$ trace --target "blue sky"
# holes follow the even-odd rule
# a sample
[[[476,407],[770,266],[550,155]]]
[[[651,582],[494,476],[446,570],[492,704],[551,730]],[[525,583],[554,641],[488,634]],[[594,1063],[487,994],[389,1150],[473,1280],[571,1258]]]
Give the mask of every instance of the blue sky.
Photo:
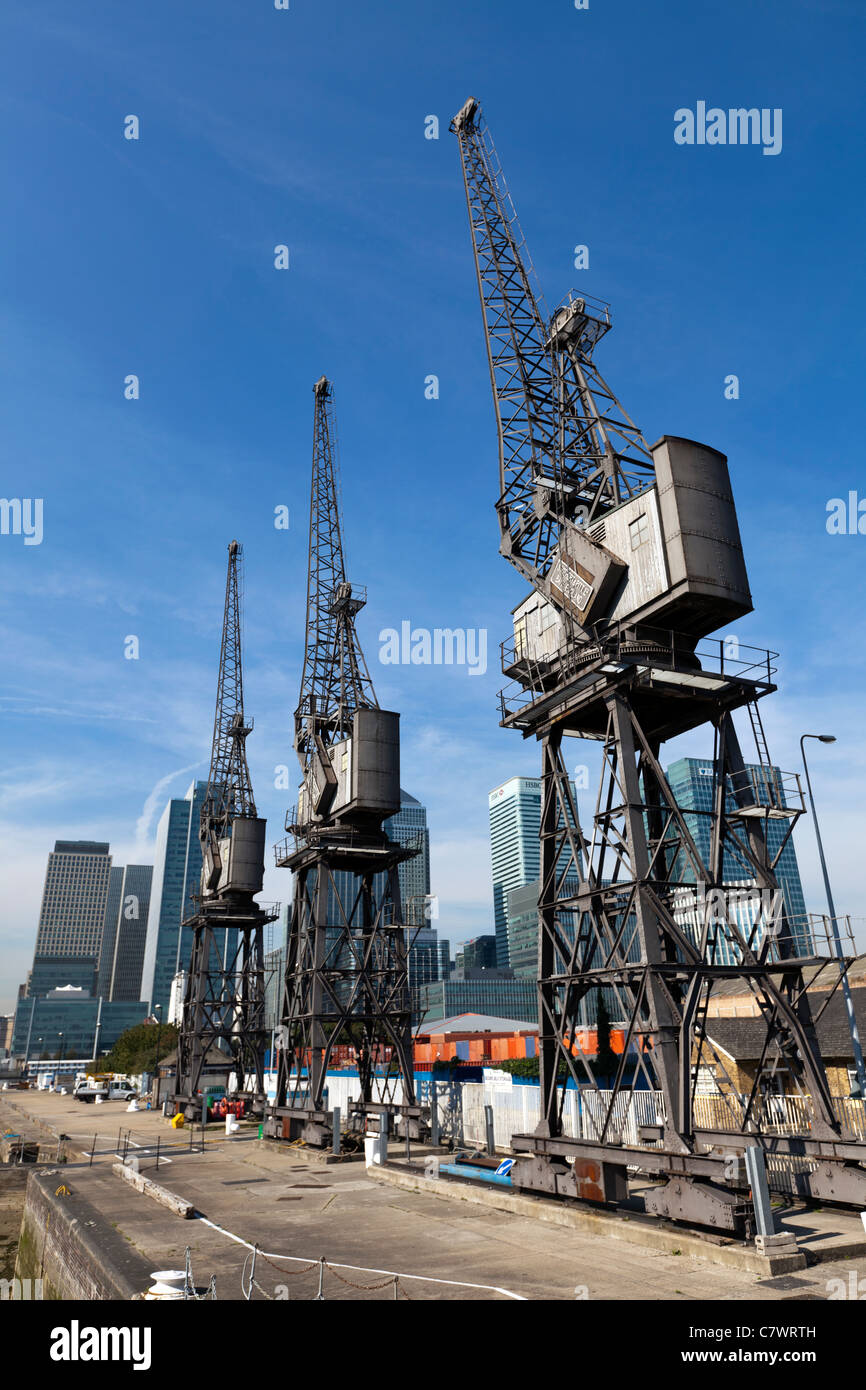
[[[614,327],[598,351],[601,368],[651,442],[665,432],[700,439],[728,453],[756,610],[736,628],[742,640],[780,651],[780,692],[764,704],[772,756],[796,769],[801,731],[830,729],[840,742],[814,748],[813,770],[839,909],[864,917],[863,580],[866,537],[826,534],[827,500],[866,488],[861,447],[864,349],[863,62],[866,15],[860,0],[733,0],[711,8],[685,0],[592,0],[586,12],[566,0],[441,0],[435,5],[294,0],[286,13],[267,0],[150,0],[147,6],[6,1],[0,19],[0,175],[6,196],[0,236],[4,496],[44,499],[42,545],[0,535],[2,906],[0,910],[0,1009],[11,1007],[32,955],[46,856],[56,837],[109,839],[117,862],[149,861],[158,811],[207,769],[227,543],[236,535],[246,550],[246,677],[253,786],[275,842],[289,797],[274,787],[274,768],[288,763],[301,663],[313,382],[324,372],[336,383],[348,569],[370,594],[358,624],[381,704],[402,711],[404,785],[428,806],[440,931],[454,942],[492,927],[486,793],[513,773],[538,774],[538,748],[497,727],[495,654],[522,586],[497,552],[495,434],[456,146],[446,123],[470,93],[482,100],[549,305],[574,285],[611,302]],[[407,619],[415,626],[488,629],[491,658],[484,677],[459,668],[380,665],[378,633]],[[699,102],[783,109],[783,150],[676,145],[673,112]],[[809,906],[822,908],[811,825],[801,822],[797,840]],[[286,873],[270,871],[267,895],[287,899]],[[274,245],[290,246],[290,270],[274,270]],[[589,270],[573,269],[575,244],[590,246]],[[140,140],[122,138],[126,115],[140,117]],[[123,399],[127,374],[140,376],[140,400]],[[290,507],[290,530],[274,529],[274,507]],[[124,660],[124,637],[139,637],[140,660]],[[724,377],[739,376],[740,399],[724,399]],[[440,117],[440,140],[423,138],[429,114]],[[439,400],[424,399],[427,375],[440,377]],[[707,749],[695,735],[665,754]]]

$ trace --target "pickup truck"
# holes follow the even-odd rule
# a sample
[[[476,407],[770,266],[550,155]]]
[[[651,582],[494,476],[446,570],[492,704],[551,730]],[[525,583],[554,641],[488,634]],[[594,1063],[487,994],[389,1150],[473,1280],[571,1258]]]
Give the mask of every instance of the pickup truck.
[[[72,1094],[76,1100],[87,1103],[94,1103],[98,1095],[104,1100],[118,1100],[129,1101],[138,1095],[137,1091],[128,1083],[113,1082],[108,1083],[102,1082],[97,1083],[84,1081],[77,1084]]]

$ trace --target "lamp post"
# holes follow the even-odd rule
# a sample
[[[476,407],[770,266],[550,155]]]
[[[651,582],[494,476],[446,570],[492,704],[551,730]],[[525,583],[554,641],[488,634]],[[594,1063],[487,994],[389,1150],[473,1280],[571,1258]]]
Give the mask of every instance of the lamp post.
[[[836,954],[841,963],[844,956],[819,826],[805,752],[804,743],[808,737],[824,743],[836,742],[835,736],[824,734],[804,734],[800,740],[801,751],[818,847]],[[841,983],[850,1029],[859,1096],[866,1099],[866,1070],[847,972],[843,968]]]
[[[58,1033],[59,1042],[58,1061],[62,1061],[63,1057],[63,1031]]]
[[[155,1005],[154,1010],[157,1020],[157,1031],[156,1050],[154,1074],[155,1076],[155,1092],[154,1103],[158,1108],[159,1102],[159,1049],[161,1034],[161,1005]]]

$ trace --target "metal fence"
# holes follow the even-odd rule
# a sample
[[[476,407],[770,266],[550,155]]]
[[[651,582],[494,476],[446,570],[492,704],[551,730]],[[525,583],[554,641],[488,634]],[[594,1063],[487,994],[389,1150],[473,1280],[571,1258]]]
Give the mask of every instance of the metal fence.
[[[205,1152],[205,1127],[189,1124],[181,1131],[173,1131],[170,1137],[157,1134],[155,1142],[152,1136],[129,1129],[119,1129],[115,1146],[101,1152],[116,1155],[125,1165],[135,1158],[138,1168],[146,1166],[159,1170],[160,1163],[170,1162],[173,1155]],[[89,1156],[90,1166],[100,1151],[96,1148],[97,1138],[95,1134]]]
[[[510,1148],[513,1134],[531,1132],[540,1120],[540,1093],[538,1085],[514,1084],[509,1074],[491,1072],[482,1082],[418,1079],[418,1101],[428,1107],[435,1084],[440,1133],[458,1143],[485,1144],[487,1136],[485,1106],[493,1109],[494,1137],[497,1147]],[[809,1096],[762,1096],[752,1117],[764,1133],[778,1135],[809,1134],[812,1122],[812,1108]],[[574,1138],[599,1139],[612,1092],[586,1087],[567,1091],[563,1107],[564,1134]],[[618,1094],[608,1131],[620,1132],[625,1143],[638,1144],[638,1127],[663,1122],[662,1093],[651,1091],[625,1091]],[[741,1129],[747,1099],[740,1095],[711,1094],[693,1097],[696,1127],[738,1133]],[[858,1099],[833,1098],[834,1111],[846,1137],[866,1141],[866,1102]],[[328,1076],[329,1108],[338,1105],[343,1116],[347,1115],[349,1101],[360,1096],[358,1077]]]
[[[540,1091],[538,1086],[501,1084],[496,1081],[465,1083],[462,1087],[463,1143],[482,1144],[486,1141],[485,1106],[493,1107],[494,1141],[497,1147],[510,1148],[513,1134],[532,1132],[540,1120]],[[563,1106],[563,1129],[566,1136],[593,1140],[600,1139],[611,1100],[611,1090],[567,1090]],[[607,1132],[609,1138],[612,1130],[621,1134],[624,1143],[638,1144],[638,1126],[658,1123],[660,1116],[660,1095],[647,1091],[619,1092],[616,1098]]]
[[[780,1136],[809,1133],[812,1126],[813,1110],[810,1096],[787,1096],[764,1095],[758,1099],[749,1116],[764,1133]],[[697,1127],[733,1132],[741,1130],[747,1099],[741,1095],[726,1096],[719,1094],[694,1097],[694,1114]],[[857,1140],[866,1139],[866,1102],[860,1099],[834,1097],[833,1104],[834,1115],[841,1124],[845,1137]]]

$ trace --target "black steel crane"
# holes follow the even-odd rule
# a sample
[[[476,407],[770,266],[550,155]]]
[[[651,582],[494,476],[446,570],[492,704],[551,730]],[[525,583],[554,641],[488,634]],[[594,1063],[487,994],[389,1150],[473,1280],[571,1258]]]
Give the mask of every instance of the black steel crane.
[[[336,468],[336,436],[332,385],[324,376],[315,385],[305,656],[295,723],[295,747],[303,776],[296,810],[286,818],[290,839],[276,849],[277,864],[293,871],[293,902],[283,1000],[276,1101],[267,1121],[267,1135],[322,1144],[330,1141],[332,1118],[325,1101],[326,1072],[336,1049],[349,1047],[357,1061],[361,1088],[354,1115],[388,1114],[417,1135],[421,1112],[415,1101],[405,925],[402,918],[398,866],[419,851],[389,840],[382,822],[399,809],[399,714],[379,708],[355,626],[356,615],[366,603],[366,590],[346,580]]]
[[[249,1100],[254,1111],[263,1111],[265,1101],[264,1060],[269,1038],[266,1030],[263,928],[278,915],[253,901],[263,887],[265,820],[257,815],[247,760],[246,740],[253,726],[244,714],[241,630],[241,546],[233,540],[228,547],[228,562],[217,693],[208,784],[201,810],[199,834],[202,853],[201,883],[194,914],[183,924],[192,930],[192,947],[179,1040],[175,1094],[175,1105],[191,1118],[201,1114],[203,1070],[218,1052],[223,1056],[237,1093]]]
[[[539,889],[539,958],[541,1121],[534,1135],[515,1136],[514,1182],[527,1188],[614,1203],[626,1199],[629,1166],[669,1179],[646,1199],[651,1211],[720,1228],[741,1229],[751,1220],[748,1196],[725,1168],[723,1152],[741,1154],[749,1146],[822,1160],[787,1175],[804,1193],[864,1202],[866,1153],[831,1096],[804,982],[804,966],[831,972],[837,965],[786,912],[777,874],[781,855],[804,808],[799,779],[772,766],[757,701],[773,691],[774,655],[709,635],[752,609],[726,458],[706,445],[667,435],[650,447],[600,374],[592,354],[611,324],[608,306],[572,292],[551,316],[544,310],[496,151],[473,97],[451,122],[460,151],[499,439],[501,551],[528,582],[531,592],[514,611],[514,638],[503,644],[503,670],[513,683],[500,694],[501,722],[542,744],[541,869]],[[740,978],[766,1031],[762,1059],[749,1092],[739,1092],[711,1035],[713,989]],[[703,724],[713,731],[705,803],[680,806],[660,761],[663,743]],[[602,775],[591,828],[584,832],[561,750],[566,734],[601,743]],[[602,1093],[581,1040],[600,996],[625,1031],[624,1050],[610,1086]],[[785,1137],[779,1137],[772,1080],[785,1070],[804,1101]],[[757,762],[746,766],[731,715],[738,708],[748,711],[757,747]],[[582,1088],[583,1108],[573,1116],[567,1078]],[[758,895],[745,911],[735,885],[754,886]],[[651,1116],[641,1110],[641,1086],[653,1097]],[[710,1074],[714,1092],[698,1094]]]

